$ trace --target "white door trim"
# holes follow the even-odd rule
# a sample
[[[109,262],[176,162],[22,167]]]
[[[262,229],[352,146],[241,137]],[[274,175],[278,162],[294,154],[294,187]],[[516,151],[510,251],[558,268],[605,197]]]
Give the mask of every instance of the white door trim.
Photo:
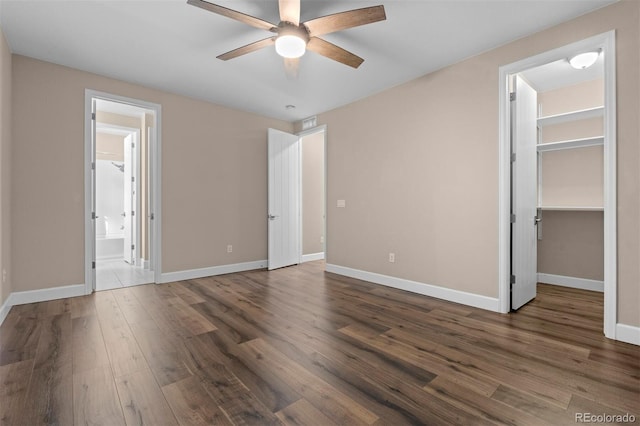
[[[91,183],[92,143],[92,99],[99,99],[127,104],[154,111],[155,115],[155,124],[153,128],[155,145],[154,149],[152,173],[150,178],[152,186],[152,203],[150,211],[154,216],[154,220],[150,224],[150,231],[153,235],[151,254],[154,266],[154,282],[160,282],[162,267],[161,249],[162,245],[161,224],[162,217],[161,212],[161,137],[162,133],[161,128],[161,105],[132,98],[111,94],[90,89],[85,89],[84,140],[84,185],[85,235],[85,294],[93,293],[92,261],[95,244],[95,238],[91,216],[92,212],[91,198],[92,192]]]
[[[510,261],[509,263],[510,242],[510,129],[508,76],[531,68],[569,57],[578,52],[598,48],[602,49],[604,60],[605,107],[604,118],[604,333],[607,338],[616,339],[617,306],[617,231],[616,217],[617,213],[616,192],[616,110],[615,53],[615,31],[610,31],[500,67],[499,72],[499,200],[498,204],[499,214],[499,258],[498,263],[499,271],[499,304],[501,313],[509,313]]]
[[[324,222],[323,220],[324,249],[322,258],[326,260],[327,241],[326,222],[327,208],[326,210],[327,202],[327,125],[325,124],[313,128],[302,131],[296,134],[300,141],[306,136],[322,132],[323,133],[324,155],[324,199],[323,212]],[[299,262],[302,263],[311,259],[315,260],[320,259],[319,254],[317,253],[310,257],[303,254],[303,240],[304,236],[303,231],[303,216],[304,214],[302,206],[303,200],[303,189],[302,181],[303,177],[302,168],[302,147],[301,145],[300,154],[300,186],[299,184],[300,192],[299,198],[300,202],[300,211],[301,215],[299,225],[300,229],[299,233],[300,237],[299,252]]]

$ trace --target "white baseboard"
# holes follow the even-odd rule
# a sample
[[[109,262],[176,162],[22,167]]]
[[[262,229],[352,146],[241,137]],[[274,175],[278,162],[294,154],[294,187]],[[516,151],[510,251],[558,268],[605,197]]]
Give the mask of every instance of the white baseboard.
[[[124,256],[122,255],[115,255],[113,256],[104,256],[96,257],[96,261],[111,261],[120,260],[124,261]]]
[[[2,324],[6,318],[12,306],[12,305],[9,304],[11,296],[11,293],[8,298],[5,301],[0,308],[0,325],[3,325]]]
[[[40,302],[79,296],[85,295],[86,288],[84,284],[80,284],[76,285],[72,285],[42,289],[27,291],[15,292],[11,293],[8,300],[12,306],[24,304]]]
[[[395,288],[445,300],[496,312],[500,312],[499,299],[432,285],[380,274],[369,272],[331,264],[326,264],[326,271],[329,272]]]
[[[544,283],[567,287],[593,291],[604,292],[604,281],[595,280],[580,278],[565,276],[542,273],[537,273],[537,282]]]
[[[301,261],[302,263],[311,261],[322,260],[326,257],[324,252],[319,252],[317,253],[302,255],[301,257]]]
[[[616,340],[636,345],[640,345],[640,327],[637,327],[619,323],[616,326]]]
[[[159,283],[166,283],[199,278],[245,271],[259,269],[267,267],[267,260],[263,260],[257,261],[225,265],[204,268],[180,271],[164,273],[161,274]]]
[[[84,284],[78,284],[51,288],[17,292],[12,292],[0,309],[0,326],[13,306],[31,303],[41,302],[85,295],[86,288]]]

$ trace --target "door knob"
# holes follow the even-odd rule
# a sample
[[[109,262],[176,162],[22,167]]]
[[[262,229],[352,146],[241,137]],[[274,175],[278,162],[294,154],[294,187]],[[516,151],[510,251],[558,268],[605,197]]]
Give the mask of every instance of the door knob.
[[[268,214],[268,218],[269,220],[273,220],[278,217],[279,217],[278,215],[274,215]]]

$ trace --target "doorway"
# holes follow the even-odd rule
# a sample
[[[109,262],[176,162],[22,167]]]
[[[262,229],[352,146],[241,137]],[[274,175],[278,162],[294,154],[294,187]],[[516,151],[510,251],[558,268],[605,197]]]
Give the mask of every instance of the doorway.
[[[502,313],[518,308],[536,296],[535,289],[540,276],[535,256],[539,251],[537,246],[548,230],[553,237],[558,220],[570,220],[574,223],[589,221],[596,224],[599,215],[601,242],[602,285],[604,292],[604,335],[615,339],[616,305],[616,245],[615,222],[616,211],[615,154],[615,34],[611,31],[500,68],[500,277],[499,298]],[[568,58],[586,51],[598,52],[600,63],[589,72],[601,70],[601,75],[589,81],[588,73],[574,73],[581,81],[568,81],[563,84],[573,90],[577,87],[601,84],[600,105],[570,106],[576,97],[563,94],[560,109],[553,110],[551,96],[541,90],[536,72],[550,73],[554,66],[569,68]],[[576,196],[575,185],[566,185],[567,179],[573,182],[588,175],[591,171],[592,188],[599,171],[600,195],[585,192]],[[589,119],[600,120],[600,128],[586,135],[583,130],[594,126],[584,125]],[[576,285],[575,281],[556,284],[570,286]],[[567,164],[568,157],[579,161]],[[572,126],[574,121],[582,121],[580,126]],[[597,280],[580,280],[584,283]],[[546,274],[545,281],[553,274]],[[559,179],[566,182],[557,185]]]
[[[325,259],[326,213],[326,136],[325,125],[298,134],[301,146],[301,174],[301,230],[300,263]]]
[[[158,105],[87,90],[85,94],[86,119],[85,142],[85,185],[87,220],[85,224],[86,236],[86,267],[85,272],[87,292],[111,289],[156,282],[160,274],[159,263],[159,141],[160,109]]]
[[[326,126],[320,126],[295,135],[269,128],[268,137],[268,269],[276,269],[309,261],[325,259],[326,205],[325,199],[326,177]]]
[[[124,110],[120,104],[99,100],[96,104],[95,173],[95,209],[96,233],[95,237],[96,267],[95,290],[103,290],[153,282],[153,271],[149,270],[147,242],[142,240],[142,228],[149,229],[145,221],[141,217],[142,204],[147,205],[146,195],[147,191],[142,191],[142,184],[147,182],[140,176],[146,176],[146,162],[141,162],[141,128],[126,127],[110,123],[122,122],[133,126],[133,121],[142,122],[145,111],[132,109]]]

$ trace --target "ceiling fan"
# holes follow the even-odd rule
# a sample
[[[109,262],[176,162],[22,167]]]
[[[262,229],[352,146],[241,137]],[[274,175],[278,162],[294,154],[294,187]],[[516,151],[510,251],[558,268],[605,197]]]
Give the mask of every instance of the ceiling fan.
[[[257,50],[274,45],[277,53],[284,58],[285,71],[289,77],[297,77],[300,57],[304,54],[307,49],[336,61],[357,69],[365,59],[318,37],[331,33],[350,28],[385,20],[386,16],[383,5],[361,8],[316,18],[305,22],[300,22],[300,0],[279,0],[279,6],[280,22],[276,25],[258,18],[218,5],[202,0],[186,0],[189,4],[244,23],[254,27],[272,32],[276,35],[257,41],[217,56],[217,58],[226,61]]]

